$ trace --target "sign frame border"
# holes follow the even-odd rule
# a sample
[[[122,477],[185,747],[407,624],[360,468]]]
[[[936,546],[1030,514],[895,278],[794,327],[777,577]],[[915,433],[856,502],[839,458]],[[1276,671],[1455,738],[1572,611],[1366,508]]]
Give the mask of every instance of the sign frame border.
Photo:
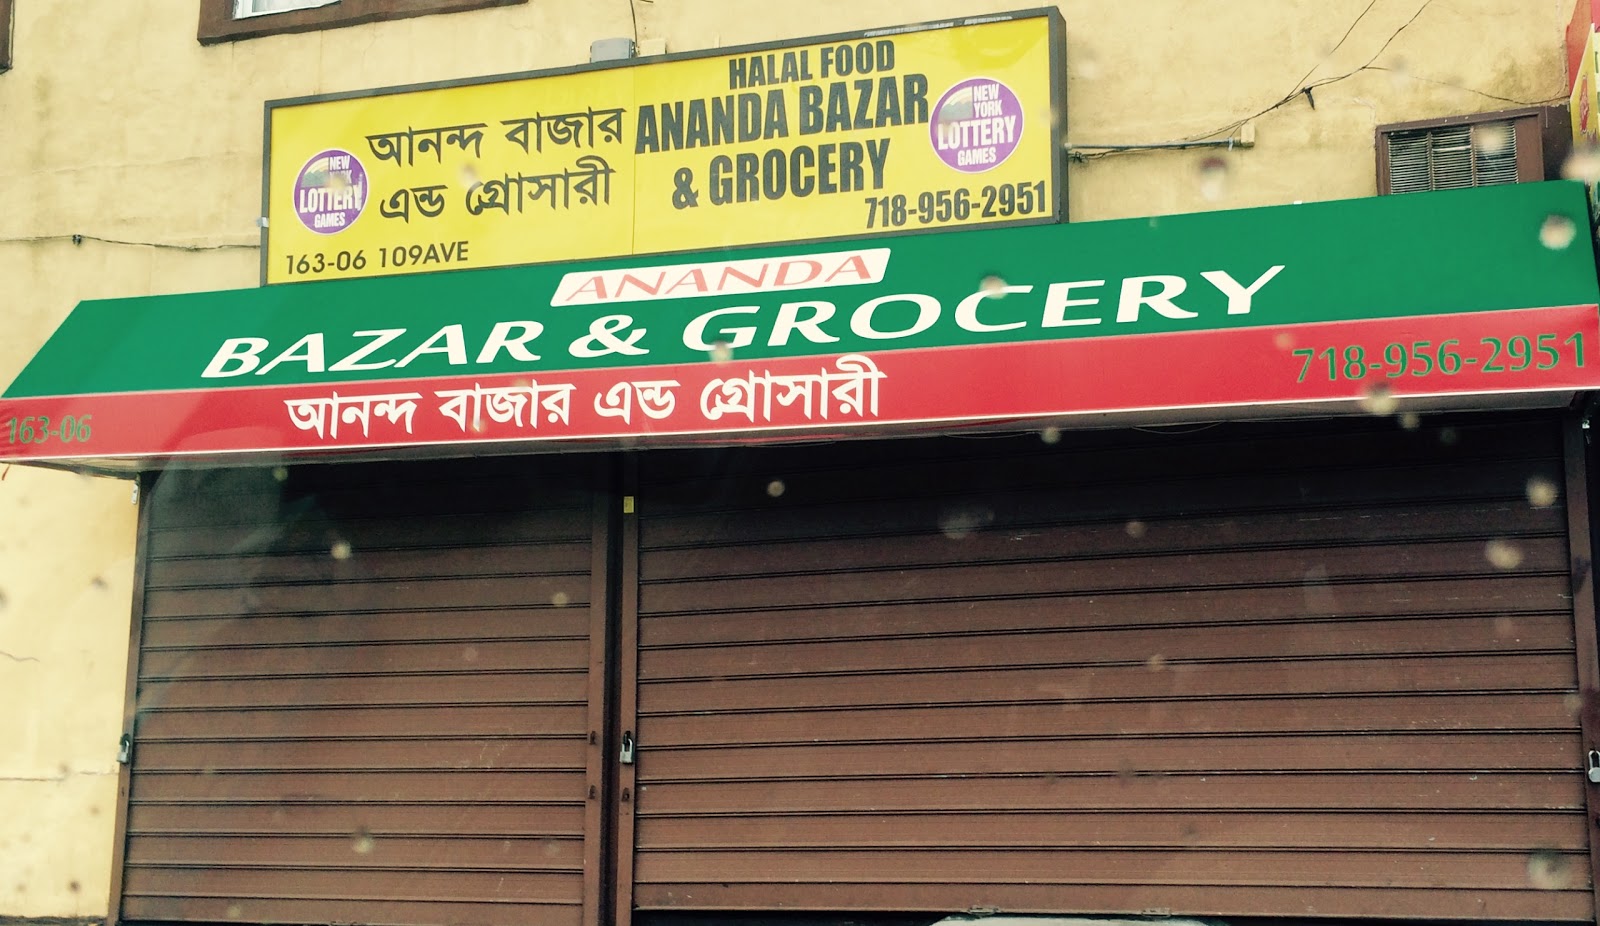
[[[261,188],[259,286],[291,286],[308,281],[268,282],[269,240],[271,229],[265,219],[269,215],[273,117],[275,109],[331,102],[610,70],[677,61],[737,56],[813,44],[859,40],[969,26],[1043,18],[1046,22],[1049,62],[1051,171],[1052,195],[1049,213],[1030,217],[951,227],[888,230],[876,235],[847,234],[743,243],[747,245],[804,245],[849,239],[915,235],[1067,222],[1066,155],[1064,144],[1067,123],[1065,23],[1060,8],[1051,6],[811,36],[803,36],[742,45],[542,69],[268,100],[264,102]],[[684,249],[590,256],[582,260],[609,259],[699,253],[704,249]],[[571,259],[527,261],[496,266],[523,266],[571,263]],[[450,267],[429,271],[437,274],[484,268]],[[372,274],[376,277],[403,276],[408,274]]]

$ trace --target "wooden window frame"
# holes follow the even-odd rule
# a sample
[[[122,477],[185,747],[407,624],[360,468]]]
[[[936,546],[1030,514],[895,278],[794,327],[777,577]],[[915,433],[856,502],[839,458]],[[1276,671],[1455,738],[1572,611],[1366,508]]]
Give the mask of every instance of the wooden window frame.
[[[327,6],[240,18],[233,16],[234,0],[200,0],[198,39],[202,46],[274,35],[306,32],[421,16],[523,4],[529,0],[340,0]],[[0,11],[12,1],[0,0]]]
[[[14,0],[0,0],[0,72],[4,72],[12,68],[12,37],[14,30],[13,22],[14,18]]]
[[[1570,116],[1564,107],[1526,107],[1516,109],[1380,125],[1375,128],[1374,141],[1378,195],[1391,195],[1388,136],[1402,132],[1501,121],[1512,121],[1518,155],[1516,183],[1533,182],[1559,177],[1562,162],[1570,152]]]

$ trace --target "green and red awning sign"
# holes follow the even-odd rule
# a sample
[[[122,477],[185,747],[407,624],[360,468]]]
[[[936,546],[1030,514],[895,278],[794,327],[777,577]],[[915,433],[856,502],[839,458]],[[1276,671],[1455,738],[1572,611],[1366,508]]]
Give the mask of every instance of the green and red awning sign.
[[[1001,422],[1045,423],[1075,415],[1179,412],[1339,402],[1379,395],[1397,399],[1576,391],[1600,386],[1595,271],[1582,186],[1563,182],[1120,221],[949,233],[567,265],[518,267],[81,303],[0,398],[0,461],[108,461],[456,445],[457,451],[535,449],[576,441],[740,440]]]

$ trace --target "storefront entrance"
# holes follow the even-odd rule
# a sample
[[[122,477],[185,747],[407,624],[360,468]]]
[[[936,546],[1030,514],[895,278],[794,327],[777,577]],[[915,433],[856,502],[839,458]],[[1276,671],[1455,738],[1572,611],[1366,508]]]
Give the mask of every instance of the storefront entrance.
[[[1013,912],[1593,921],[1580,669],[1595,662],[1581,442],[1573,421],[1544,413],[1399,421],[1395,418],[674,451],[166,472],[148,481],[120,918],[132,921],[456,923],[626,923],[633,911]]]

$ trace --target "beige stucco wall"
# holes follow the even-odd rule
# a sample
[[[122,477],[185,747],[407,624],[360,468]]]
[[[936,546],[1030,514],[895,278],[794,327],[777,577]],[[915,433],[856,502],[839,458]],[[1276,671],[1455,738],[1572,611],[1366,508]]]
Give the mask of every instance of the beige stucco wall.
[[[252,286],[256,283],[262,104],[267,99],[582,63],[593,39],[633,33],[627,0],[601,4],[551,2],[204,47],[196,43],[197,0],[17,0],[14,70],[0,75],[0,379],[7,383],[79,299]],[[1172,141],[1255,118],[1257,147],[1221,153],[1227,173],[1204,183],[1198,168],[1207,150],[1120,154],[1071,165],[1068,208],[1074,221],[1369,195],[1374,193],[1372,135],[1375,124],[1565,100],[1562,35],[1572,0],[1381,0],[1351,29],[1368,0],[1077,0],[1061,4],[1067,25],[1069,142],[1106,144]],[[0,466],[0,880],[0,918],[105,915],[116,804],[116,740],[121,729],[136,515],[128,482]],[[731,0],[635,0],[640,35],[683,51],[1017,8],[1016,0],[812,0],[806,3],[744,3]],[[144,244],[60,240],[75,233]],[[1315,83],[1315,109],[1296,88]]]

